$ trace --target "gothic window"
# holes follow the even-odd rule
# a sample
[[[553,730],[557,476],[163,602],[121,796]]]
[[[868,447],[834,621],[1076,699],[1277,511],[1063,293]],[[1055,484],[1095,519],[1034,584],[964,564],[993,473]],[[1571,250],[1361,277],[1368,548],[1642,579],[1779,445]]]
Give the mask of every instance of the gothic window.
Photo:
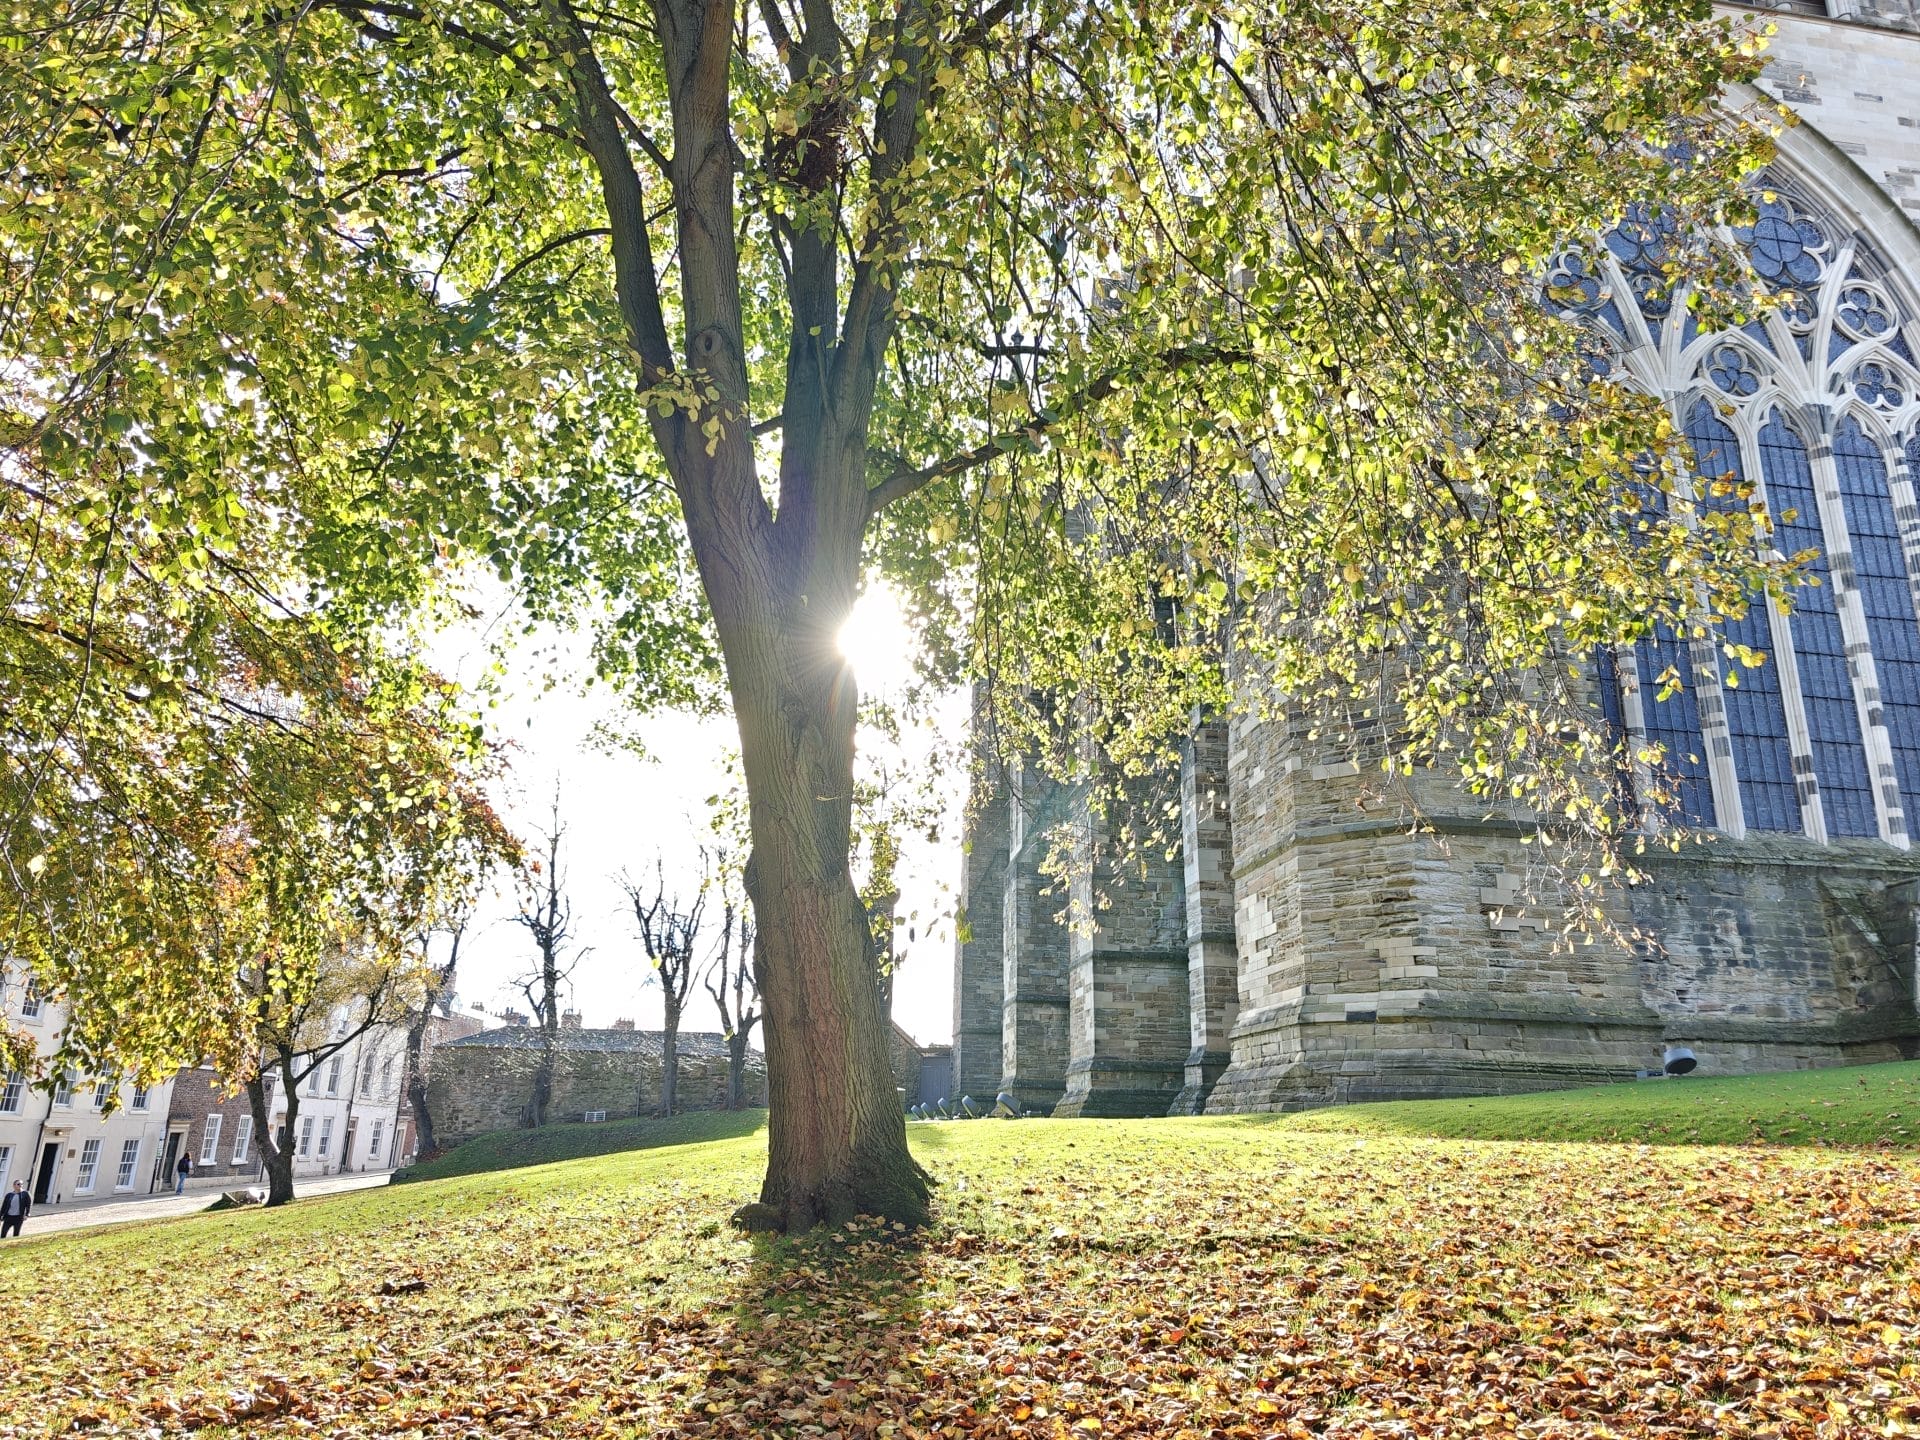
[[[1840,836],[1872,836],[1878,831],[1854,692],[1825,549],[1807,449],[1801,438],[1775,411],[1759,432],[1763,474],[1779,547],[1789,555],[1812,551],[1818,556],[1807,568],[1808,583],[1794,593],[1791,627],[1819,791],[1829,834]]]
[[[1744,820],[1749,828],[1772,831],[1798,831],[1801,827],[1799,803],[1791,764],[1778,663],[1772,655],[1773,645],[1764,599],[1757,596],[1743,616],[1724,622],[1723,639],[1727,644],[1748,647],[1766,658],[1760,666],[1749,667],[1720,651],[1720,677]],[[1704,399],[1690,410],[1685,427],[1703,497],[1708,504],[1731,506],[1745,504],[1740,488],[1747,481],[1736,435]]]
[[[1827,836],[1878,836],[1905,844],[1900,815],[1877,802],[1876,772],[1891,763],[1910,832],[1920,824],[1920,575],[1910,575],[1900,523],[1920,532],[1912,487],[1920,463],[1920,306],[1863,235],[1779,175],[1759,182],[1754,224],[1721,237],[1742,249],[1758,281],[1780,306],[1732,331],[1703,334],[1665,266],[1682,242],[1671,214],[1656,206],[1632,206],[1600,246],[1555,260],[1546,293],[1562,314],[1585,322],[1608,352],[1607,373],[1671,400],[1695,459],[1696,498],[1705,508],[1764,500],[1779,553],[1812,557],[1788,616],[1756,597],[1744,615],[1723,622],[1711,673],[1696,675],[1687,643],[1664,631],[1641,645],[1635,659],[1646,740],[1665,744],[1679,819],[1712,824],[1711,794],[1739,795],[1741,814],[1718,817],[1724,828],[1795,831],[1802,826],[1801,794],[1810,781]],[[1765,656],[1757,669],[1726,656],[1721,641]],[[1625,731],[1627,716],[1608,703],[1606,721]],[[1682,688],[1658,698],[1677,676]],[[1849,593],[1836,592],[1835,568]]]
[[[1663,624],[1636,647],[1641,693],[1647,697],[1645,730],[1648,740],[1663,747],[1663,788],[1668,790],[1667,819],[1694,826],[1712,826],[1716,820],[1698,712],[1697,696],[1687,642]]]
[[[1854,416],[1847,416],[1836,429],[1833,449],[1853,559],[1877,674],[1884,718],[1907,815],[1920,817],[1920,643],[1906,561],[1902,551],[1883,449]]]

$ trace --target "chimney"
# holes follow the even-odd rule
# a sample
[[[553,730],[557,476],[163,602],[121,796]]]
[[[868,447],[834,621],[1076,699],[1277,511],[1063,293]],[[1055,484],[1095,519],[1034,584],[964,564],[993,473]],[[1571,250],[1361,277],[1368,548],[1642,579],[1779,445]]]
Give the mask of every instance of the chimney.
[[[612,1028],[616,1031],[629,1032],[635,1031],[636,1027],[635,1020],[628,1018],[620,1018],[615,1020]]]
[[[560,1022],[560,1028],[564,1030],[578,1030],[582,1028],[581,1015],[575,1010],[562,1011]]]

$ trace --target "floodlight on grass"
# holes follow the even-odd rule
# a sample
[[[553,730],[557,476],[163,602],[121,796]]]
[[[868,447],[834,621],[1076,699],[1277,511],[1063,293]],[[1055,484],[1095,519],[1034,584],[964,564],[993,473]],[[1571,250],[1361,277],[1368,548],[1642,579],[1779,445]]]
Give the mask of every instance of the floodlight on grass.
[[[1663,1070],[1669,1076],[1683,1076],[1697,1069],[1698,1061],[1693,1051],[1686,1046],[1670,1046],[1665,1049],[1663,1060]]]

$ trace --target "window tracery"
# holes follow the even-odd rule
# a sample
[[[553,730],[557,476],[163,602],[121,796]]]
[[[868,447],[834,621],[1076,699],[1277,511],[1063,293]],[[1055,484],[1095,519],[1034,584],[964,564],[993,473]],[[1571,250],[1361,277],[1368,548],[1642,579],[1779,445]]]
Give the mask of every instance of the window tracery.
[[[1904,846],[1909,816],[1920,817],[1920,512],[1912,485],[1920,466],[1920,309],[1864,235],[1775,175],[1762,179],[1753,224],[1720,237],[1743,250],[1759,286],[1780,305],[1738,329],[1702,333],[1681,290],[1669,287],[1666,262],[1678,241],[1672,218],[1658,206],[1631,206],[1600,246],[1557,258],[1546,277],[1547,295],[1559,312],[1588,324],[1609,353],[1599,373],[1614,373],[1667,400],[1693,451],[1697,476],[1731,483],[1699,486],[1703,505],[1751,485],[1774,519],[1774,543],[1783,554],[1816,554],[1790,615],[1759,602],[1723,627],[1724,640],[1767,656],[1759,670],[1686,655],[1687,645],[1667,633],[1643,640],[1633,666],[1644,702],[1638,709],[1604,705],[1611,724],[1639,714],[1640,738],[1662,742],[1680,819],[1730,830],[1803,830],[1819,838],[1872,835]],[[1684,687],[1660,700],[1661,674],[1678,675]]]

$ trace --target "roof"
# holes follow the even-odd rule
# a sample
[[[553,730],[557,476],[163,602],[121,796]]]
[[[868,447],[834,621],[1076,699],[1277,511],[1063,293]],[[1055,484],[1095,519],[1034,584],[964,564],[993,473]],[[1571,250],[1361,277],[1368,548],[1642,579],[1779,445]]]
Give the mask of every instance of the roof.
[[[579,1052],[661,1054],[663,1034],[658,1031],[583,1028],[558,1030],[553,1037],[556,1050]],[[524,1050],[540,1050],[547,1040],[543,1031],[534,1026],[509,1026],[490,1029],[442,1042],[438,1048],[482,1048]],[[679,1055],[689,1058],[725,1058],[728,1053],[726,1039],[721,1033],[680,1031],[676,1040]]]

